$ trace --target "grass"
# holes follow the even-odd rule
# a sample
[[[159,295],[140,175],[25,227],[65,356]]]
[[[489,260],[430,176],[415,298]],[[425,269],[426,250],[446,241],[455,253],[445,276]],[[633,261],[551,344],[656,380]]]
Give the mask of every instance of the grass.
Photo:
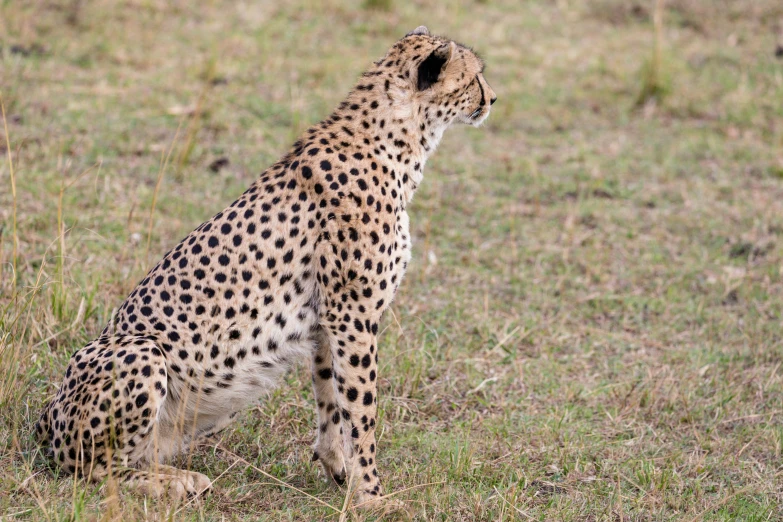
[[[38,454],[30,432],[38,411],[56,389],[71,353],[93,338],[154,261],[189,231],[231,201],[303,131],[337,105],[365,67],[398,38],[421,23],[476,47],[488,62],[486,76],[500,98],[484,128],[449,130],[411,207],[414,260],[380,336],[380,465],[387,492],[400,492],[384,509],[342,517],[393,520],[776,520],[783,517],[783,63],[775,55],[775,23],[783,14],[778,0],[667,0],[659,40],[671,77],[664,96],[636,111],[641,66],[654,54],[654,2],[603,0],[450,2],[434,5],[355,1],[267,3],[37,0],[0,3],[0,86],[7,124],[0,146],[0,397],[0,518],[12,520],[183,519],[337,520],[341,516],[312,497],[341,509],[346,493],[323,482],[309,458],[315,423],[308,369],[303,366],[231,428],[187,457],[191,468],[217,478],[216,490],[200,504],[172,505],[57,475]]]

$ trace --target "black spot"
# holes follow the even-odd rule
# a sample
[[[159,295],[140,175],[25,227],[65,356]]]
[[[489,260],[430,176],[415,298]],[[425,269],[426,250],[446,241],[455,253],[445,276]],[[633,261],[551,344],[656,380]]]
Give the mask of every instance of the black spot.
[[[146,393],[141,393],[136,397],[135,404],[137,408],[141,408],[142,407],[147,403],[148,399],[148,394]]]
[[[351,387],[347,390],[346,395],[349,401],[354,402],[358,397],[358,392],[356,388]]]

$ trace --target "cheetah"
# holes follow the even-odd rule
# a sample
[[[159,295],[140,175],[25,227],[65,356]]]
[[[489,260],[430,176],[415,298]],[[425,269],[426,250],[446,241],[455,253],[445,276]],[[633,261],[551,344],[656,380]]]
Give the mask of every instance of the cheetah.
[[[38,440],[58,467],[96,482],[110,474],[150,495],[192,496],[212,486],[206,475],[162,464],[188,448],[190,444],[225,428],[237,414],[269,392],[294,363],[310,359],[318,422],[313,459],[319,461],[327,477],[341,485],[348,476],[357,476],[356,504],[378,500],[382,491],[377,466],[376,424],[378,369],[377,325],[398,289],[412,254],[407,207],[422,180],[425,163],[451,123],[481,125],[497,97],[483,76],[484,62],[469,48],[419,27],[395,43],[361,78],[345,100],[328,118],[307,130],[283,158],[267,170],[234,202],[190,233],[153,268],[122,303],[98,338],[73,354],[57,394],[44,409],[35,427]]]

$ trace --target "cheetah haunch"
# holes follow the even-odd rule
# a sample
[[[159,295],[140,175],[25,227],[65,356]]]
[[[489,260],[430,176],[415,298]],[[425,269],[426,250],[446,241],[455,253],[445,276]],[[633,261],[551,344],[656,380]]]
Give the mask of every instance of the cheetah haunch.
[[[293,363],[310,358],[319,421],[313,457],[338,484],[354,472],[360,481],[354,501],[360,504],[381,495],[376,453],[378,322],[395,295],[411,255],[407,206],[422,179],[424,164],[452,122],[479,125],[485,120],[496,97],[482,75],[483,63],[471,50],[419,27],[397,42],[361,79],[339,108],[323,122],[307,130],[288,153],[227,208],[189,234],[155,266],[126,299],[99,337],[73,355],[57,395],[44,409],[35,431],[60,468],[98,481],[111,473],[151,494],[195,495],[211,485],[207,476],[159,464],[186,449],[192,441],[220,431],[242,410],[268,392]]]

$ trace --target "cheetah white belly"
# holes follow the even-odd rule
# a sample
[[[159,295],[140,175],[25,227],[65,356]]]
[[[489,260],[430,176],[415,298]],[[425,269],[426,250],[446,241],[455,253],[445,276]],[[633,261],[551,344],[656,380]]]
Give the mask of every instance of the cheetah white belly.
[[[315,344],[312,336],[318,323],[318,316],[313,306],[303,306],[298,309],[292,307],[282,310],[267,310],[259,321],[233,325],[228,331],[240,331],[239,339],[216,339],[208,353],[204,355],[201,361],[190,365],[184,373],[169,372],[169,399],[178,397],[182,400],[167,400],[161,415],[161,422],[173,426],[183,426],[184,419],[185,434],[205,433],[226,425],[229,416],[248,407],[273,389],[289,369],[298,362],[311,359]]]

